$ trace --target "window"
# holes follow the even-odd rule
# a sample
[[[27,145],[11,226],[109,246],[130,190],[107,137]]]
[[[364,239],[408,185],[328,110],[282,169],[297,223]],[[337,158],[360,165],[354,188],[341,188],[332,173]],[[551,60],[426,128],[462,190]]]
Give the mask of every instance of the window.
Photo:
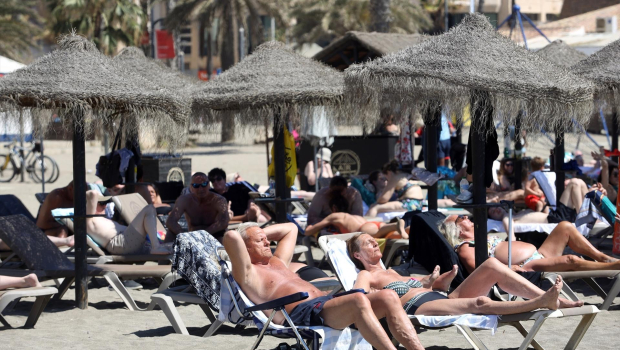
[[[525,15],[533,22],[539,22],[540,20],[540,15],[537,13],[522,13]]]

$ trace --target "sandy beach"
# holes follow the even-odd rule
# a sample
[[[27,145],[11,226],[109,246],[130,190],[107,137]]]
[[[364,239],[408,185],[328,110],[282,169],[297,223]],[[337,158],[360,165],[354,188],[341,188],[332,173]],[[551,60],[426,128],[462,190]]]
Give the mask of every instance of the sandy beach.
[[[121,348],[162,349],[170,348],[179,349],[245,349],[250,347],[258,333],[255,327],[240,331],[231,325],[225,325],[212,338],[202,338],[210,323],[199,306],[178,304],[178,310],[191,335],[187,336],[176,334],[161,309],[145,312],[129,311],[115,292],[109,290],[104,279],[100,278],[89,282],[89,306],[87,310],[80,310],[75,307],[75,294],[73,288],[58,302],[49,304],[34,329],[0,329],[0,349],[114,349]],[[239,171],[246,180],[254,183],[267,184],[265,144],[253,144],[251,136],[241,135],[237,143],[224,145],[213,142],[216,135],[199,140],[198,147],[184,150],[185,155],[192,158],[192,171],[207,171],[214,167],[222,167],[228,172]],[[610,310],[599,313],[581,343],[579,349],[618,349],[620,342],[620,298],[616,298]],[[545,349],[562,349],[579,321],[578,316],[569,318],[548,320],[536,338]],[[443,330],[420,331],[419,335],[422,343],[429,349],[467,349],[471,348],[464,338],[453,327]],[[72,178],[71,141],[47,141],[46,153],[55,159],[60,165],[61,174],[57,182],[46,186],[46,191],[66,185]],[[16,178],[10,183],[0,183],[0,194],[15,194],[23,201],[32,214],[36,215],[39,205],[33,194],[41,191],[41,186],[26,177],[26,182],[21,183]],[[513,327],[502,327],[494,336],[488,331],[476,332],[478,336],[492,349],[516,349],[523,338]],[[104,150],[98,142],[91,142],[86,147],[87,182],[96,181],[95,164]],[[16,325],[23,324],[34,299],[24,299],[6,316],[9,322]],[[157,284],[151,280],[139,280],[145,289],[130,291],[140,306],[144,307],[150,301],[150,297],[157,289]],[[584,282],[572,282],[571,286],[586,303],[598,304],[603,301]],[[542,137],[528,147],[528,155],[547,156],[550,142]],[[267,336],[261,344],[260,349],[272,349],[283,340]],[[589,152],[596,148],[583,137],[580,148],[589,160]],[[609,290],[612,280],[600,280],[603,289]],[[567,138],[567,150],[573,150],[575,139]],[[606,144],[605,136],[595,135],[595,139],[601,144]],[[317,248],[313,254],[317,260],[323,255]],[[524,325],[528,330],[534,322],[528,322]],[[603,247],[610,248],[610,242],[606,242]],[[52,285],[52,281],[43,284]]]

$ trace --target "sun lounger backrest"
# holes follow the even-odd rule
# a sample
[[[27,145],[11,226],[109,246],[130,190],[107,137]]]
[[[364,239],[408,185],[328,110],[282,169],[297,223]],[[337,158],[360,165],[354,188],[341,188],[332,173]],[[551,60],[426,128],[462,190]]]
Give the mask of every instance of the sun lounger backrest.
[[[452,287],[456,287],[461,284],[468,274],[460,262],[459,258],[447,241],[439,231],[438,224],[447,217],[438,211],[431,210],[427,212],[420,212],[411,214],[409,254],[408,259],[413,259],[429,271],[433,271],[436,265],[440,265],[441,273],[451,271],[454,264],[458,265],[459,271],[452,283]]]
[[[145,199],[138,193],[133,193],[124,195],[114,196],[112,199],[115,205],[115,211],[118,211],[120,215],[128,226],[132,222],[142,209],[148,205]],[[160,231],[167,232],[163,226],[159,220],[155,220],[157,221],[157,230]]]
[[[10,215],[12,216],[0,217],[0,239],[7,243],[11,248],[21,259],[29,269],[40,270],[56,270],[73,269],[76,267],[69,260],[47,237],[35,224],[23,215]]]
[[[33,222],[36,222],[35,219],[19,198],[13,195],[0,195],[0,216],[4,216],[21,214],[25,216]]]

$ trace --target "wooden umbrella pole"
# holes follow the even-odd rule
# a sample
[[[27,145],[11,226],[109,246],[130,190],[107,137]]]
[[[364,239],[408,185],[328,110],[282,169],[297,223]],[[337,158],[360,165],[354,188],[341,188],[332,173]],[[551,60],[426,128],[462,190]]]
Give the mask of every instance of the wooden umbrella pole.
[[[290,189],[286,186],[285,145],[285,119],[283,113],[287,112],[280,110],[276,113],[280,114],[274,116],[274,157],[273,161],[275,165],[276,199],[285,199],[290,198]],[[283,202],[276,202],[276,221],[279,223],[283,223],[287,222],[286,211],[287,203]]]
[[[73,132],[73,169],[74,177],[73,181],[74,189],[74,223],[75,245],[75,290],[77,307],[81,309],[86,309],[88,305],[88,277],[86,253],[87,249],[86,234],[86,185],[85,154],[84,115],[82,110],[74,111]]]
[[[426,127],[425,147],[426,151],[425,164],[426,169],[430,172],[435,173],[437,172],[437,165],[438,129],[438,125],[441,125],[441,110],[442,112],[441,104],[435,103],[430,106],[427,112],[430,122]],[[437,204],[438,198],[437,181],[434,185],[428,187],[428,210],[437,210],[438,205]]]
[[[514,152],[514,172],[516,181],[515,182],[515,190],[522,188],[522,183],[521,179],[523,178],[522,150],[521,139],[521,119],[523,115],[521,110],[520,111],[515,122],[515,129]]]
[[[612,115],[611,136],[612,140],[611,151],[618,149],[618,130],[619,126],[618,119],[618,112],[616,107],[614,106],[612,109]],[[612,159],[614,162],[619,163],[618,161],[618,157],[613,155]]]
[[[555,183],[556,189],[556,202],[559,203],[564,190],[565,174],[563,170],[564,158],[565,151],[564,138],[564,132],[556,132],[556,136],[554,154],[554,168],[556,175],[556,179]]]
[[[493,110],[488,92],[480,91],[473,91],[471,101],[472,116],[471,125],[473,129],[471,146],[472,146],[472,164],[467,166],[472,166],[473,190],[473,204],[478,206],[473,208],[474,218],[474,240],[478,242],[487,242],[487,217],[485,176],[486,158],[486,136],[481,127],[486,125],[488,118],[492,118]],[[475,244],[475,259],[476,267],[481,265],[488,257],[488,251],[487,244]]]

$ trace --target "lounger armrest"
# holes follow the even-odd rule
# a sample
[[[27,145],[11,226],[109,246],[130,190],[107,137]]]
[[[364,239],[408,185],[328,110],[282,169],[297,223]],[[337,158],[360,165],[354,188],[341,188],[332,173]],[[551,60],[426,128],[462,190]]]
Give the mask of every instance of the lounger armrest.
[[[365,290],[361,288],[357,288],[359,289],[353,289],[343,292],[335,294],[334,297],[338,297],[348,295],[348,294],[359,293],[367,294]]]
[[[307,292],[299,292],[280,298],[261,304],[250,307],[245,309],[245,311],[250,312],[266,310],[282,309],[286,305],[303,300],[308,298],[309,296]]]

